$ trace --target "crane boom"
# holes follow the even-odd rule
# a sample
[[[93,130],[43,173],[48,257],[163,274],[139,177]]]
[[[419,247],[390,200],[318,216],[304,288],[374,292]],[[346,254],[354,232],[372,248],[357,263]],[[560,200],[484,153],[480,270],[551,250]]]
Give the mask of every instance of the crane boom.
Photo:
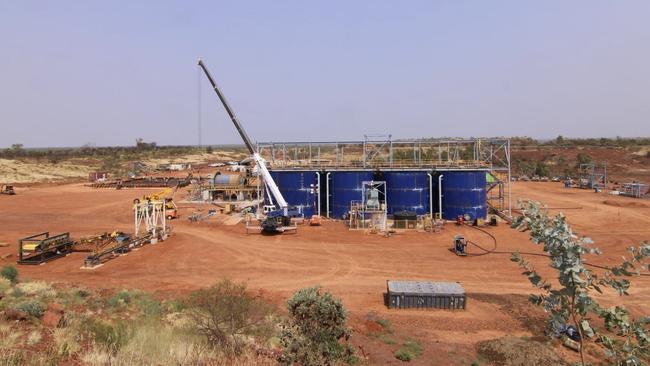
[[[275,199],[284,216],[288,216],[288,205],[271,175],[266,166],[266,161],[256,152],[251,140],[250,139],[223,94],[219,88],[205,65],[201,59],[199,59],[198,64],[202,69],[227,112],[249,151],[252,155],[258,167],[260,173],[265,183],[272,195]]]

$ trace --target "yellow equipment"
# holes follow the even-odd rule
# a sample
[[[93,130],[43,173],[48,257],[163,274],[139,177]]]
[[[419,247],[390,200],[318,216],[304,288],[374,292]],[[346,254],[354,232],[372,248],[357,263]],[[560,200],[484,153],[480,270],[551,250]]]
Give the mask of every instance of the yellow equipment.
[[[167,188],[159,192],[146,196],[142,196],[142,201],[165,201],[165,212],[166,218],[170,220],[178,217],[178,212],[177,207],[174,201],[173,202],[173,197],[178,187],[178,186],[172,188]],[[136,198],[133,202],[137,204],[141,202],[140,198]]]

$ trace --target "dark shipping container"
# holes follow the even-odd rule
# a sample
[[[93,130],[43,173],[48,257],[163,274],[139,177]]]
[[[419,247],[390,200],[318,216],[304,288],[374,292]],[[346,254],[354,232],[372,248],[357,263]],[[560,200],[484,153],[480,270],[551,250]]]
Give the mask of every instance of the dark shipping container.
[[[466,309],[466,297],[464,289],[459,283],[453,282],[436,282],[414,281],[395,281],[387,280],[388,296],[388,308],[426,308],[449,309]]]

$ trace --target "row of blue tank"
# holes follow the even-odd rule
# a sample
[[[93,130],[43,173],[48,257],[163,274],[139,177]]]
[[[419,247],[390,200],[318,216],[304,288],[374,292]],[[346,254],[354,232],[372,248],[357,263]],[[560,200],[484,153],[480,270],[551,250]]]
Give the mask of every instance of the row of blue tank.
[[[382,171],[360,170],[350,171],[338,170],[334,171],[274,170],[271,174],[288,204],[298,211],[309,217],[320,212],[321,216],[327,216],[338,219],[345,218],[349,211],[351,201],[361,201],[363,181],[386,181],[385,199],[387,212],[390,215],[406,211],[421,215],[433,212],[437,214],[442,206],[442,218],[452,220],[461,215],[468,215],[473,219],[487,217],[486,182],[486,171],[449,170],[445,171],[416,170],[412,171]]]

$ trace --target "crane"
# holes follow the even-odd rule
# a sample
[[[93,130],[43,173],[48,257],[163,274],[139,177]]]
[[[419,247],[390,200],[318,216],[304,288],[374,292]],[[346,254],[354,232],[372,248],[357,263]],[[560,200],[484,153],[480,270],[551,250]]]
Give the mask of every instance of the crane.
[[[246,147],[252,156],[263,179],[270,201],[271,205],[268,210],[266,219],[262,223],[262,229],[266,232],[282,232],[282,227],[290,224],[290,220],[287,203],[270,173],[266,165],[266,161],[261,156],[255,149],[251,140],[239,121],[237,117],[202,60],[198,59],[198,64],[205,74],[241,137]],[[278,209],[273,208],[273,198],[278,205]]]

